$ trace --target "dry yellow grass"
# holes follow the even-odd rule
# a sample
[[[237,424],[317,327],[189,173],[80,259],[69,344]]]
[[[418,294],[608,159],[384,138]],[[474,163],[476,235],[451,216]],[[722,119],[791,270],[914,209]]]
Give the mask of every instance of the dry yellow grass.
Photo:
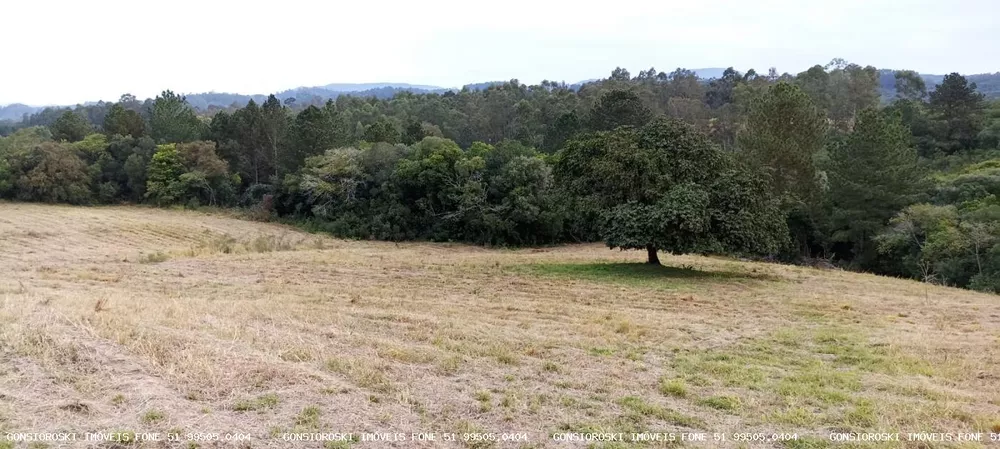
[[[795,432],[802,440],[787,447],[824,447],[831,431],[1000,432],[1000,300],[995,296],[855,273],[689,256],[665,256],[665,265],[691,268],[653,270],[638,264],[645,254],[611,251],[599,245],[575,245],[548,249],[494,250],[458,245],[345,241],[302,233],[290,228],[195,212],[137,208],[88,208],[0,203],[0,432],[236,432],[253,434],[252,446],[310,447],[274,437],[285,432],[528,432],[529,443],[399,442],[398,447],[566,447],[550,439],[554,432]],[[733,440],[699,446],[741,447]],[[387,443],[355,442],[354,447],[383,447]],[[912,447],[902,441],[881,447]]]

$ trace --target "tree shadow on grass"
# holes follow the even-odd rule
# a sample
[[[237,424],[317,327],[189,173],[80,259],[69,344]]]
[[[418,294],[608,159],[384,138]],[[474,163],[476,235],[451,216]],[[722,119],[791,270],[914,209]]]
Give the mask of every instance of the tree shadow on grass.
[[[668,288],[701,283],[714,283],[744,280],[774,280],[771,276],[760,273],[748,273],[728,271],[706,271],[685,267],[676,267],[638,263],[539,263],[522,265],[518,269],[530,274],[570,279]]]

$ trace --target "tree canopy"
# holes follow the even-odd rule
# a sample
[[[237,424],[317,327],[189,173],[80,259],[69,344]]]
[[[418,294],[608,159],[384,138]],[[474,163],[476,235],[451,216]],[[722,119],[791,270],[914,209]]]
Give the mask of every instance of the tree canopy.
[[[660,118],[641,128],[621,127],[613,131],[586,135],[568,143],[557,166],[561,181],[569,185],[573,192],[589,198],[600,207],[602,215],[601,235],[610,248],[646,249],[649,263],[658,264],[657,250],[675,253],[731,253],[768,254],[776,251],[786,232],[777,204],[769,194],[766,177],[737,162],[694,128],[674,119]]]
[[[951,74],[937,79],[909,71],[885,71],[837,59],[796,74],[728,68],[709,81],[684,68],[668,71],[615,69],[607,78],[574,85],[549,81],[530,86],[515,80],[431,92],[385,89],[366,95],[321,96],[314,90],[252,97],[221,94],[193,99],[168,91],[146,101],[125,93],[118,101],[46,108],[26,115],[21,123],[0,123],[0,198],[78,204],[134,202],[191,207],[210,205],[248,208],[256,219],[280,219],[348,238],[419,239],[498,245],[526,245],[601,240],[615,249],[646,249],[648,260],[658,261],[658,252],[732,254],[803,263],[819,257],[841,266],[992,291],[1000,290],[1000,212],[1000,101],[985,102],[981,86],[992,79]]]

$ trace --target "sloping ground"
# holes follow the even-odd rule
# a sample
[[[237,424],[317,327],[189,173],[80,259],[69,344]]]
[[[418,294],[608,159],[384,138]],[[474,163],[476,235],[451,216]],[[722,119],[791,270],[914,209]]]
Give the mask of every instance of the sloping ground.
[[[572,432],[704,432],[709,442],[648,443],[652,446],[741,447],[750,432],[798,434],[795,442],[753,441],[751,447],[847,447],[830,441],[830,432],[983,432],[984,443],[937,442],[925,447],[989,446],[989,432],[1000,432],[1000,297],[862,274],[689,256],[662,258],[670,268],[657,269],[638,264],[645,255],[586,245],[510,251],[455,245],[344,241],[302,233],[290,228],[194,212],[139,208],[86,208],[0,203],[0,448],[6,432],[101,432],[119,436],[146,432],[179,433],[180,443],[140,442],[131,447],[246,446],[194,440],[189,433],[249,433],[251,447],[315,447],[321,444],[284,441],[283,434],[294,432],[405,432],[403,441],[331,443],[327,447],[584,447],[589,442],[555,442],[551,435]],[[527,434],[527,441],[476,441],[462,436],[478,432]],[[919,447],[912,441],[853,444],[884,447]],[[437,441],[413,441],[410,432],[437,432]],[[52,446],[115,446],[109,442],[77,441]],[[455,433],[456,441],[443,441],[444,433]]]

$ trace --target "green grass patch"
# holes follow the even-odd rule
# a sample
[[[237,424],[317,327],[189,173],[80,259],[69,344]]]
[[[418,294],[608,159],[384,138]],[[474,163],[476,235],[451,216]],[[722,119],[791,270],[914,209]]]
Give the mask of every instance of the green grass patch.
[[[653,404],[648,403],[641,398],[634,396],[629,396],[621,399],[619,403],[622,407],[642,417],[651,417],[672,424],[692,428],[705,429],[705,423],[694,417],[688,416],[676,411]]]
[[[847,402],[852,398],[849,392],[854,392],[861,388],[860,378],[857,372],[834,368],[815,361],[808,366],[782,379],[777,386],[777,392],[782,396],[789,399],[803,400],[807,403],[813,405],[841,404]]]
[[[479,411],[484,413],[492,409],[492,397],[489,391],[483,390],[476,393],[474,397],[479,402],[480,406]]]
[[[683,397],[687,396],[688,392],[687,386],[683,379],[666,379],[665,377],[661,377],[659,381],[659,391],[663,394],[668,396]]]
[[[685,267],[658,266],[641,263],[590,263],[578,264],[556,263],[540,263],[515,266],[515,271],[536,275],[607,283],[620,284],[670,290],[706,282],[717,282],[740,279],[763,278],[758,275],[730,272],[703,271]]]
[[[813,426],[817,421],[818,417],[813,413],[802,407],[794,407],[788,409],[782,410],[774,413],[768,416],[768,421],[779,424],[787,425],[791,425],[799,427],[806,427]]]
[[[853,427],[865,429],[875,427],[878,423],[877,414],[874,405],[871,401],[863,400],[858,402],[856,406],[845,414],[844,419],[845,423]]]
[[[593,347],[588,349],[588,354],[596,356],[609,356],[613,355],[617,351],[613,348]]]
[[[758,365],[765,360],[752,353],[747,353],[743,350],[726,352],[718,351],[717,352],[697,353],[680,356],[675,360],[675,366],[678,371],[693,376],[697,375],[709,377],[728,387],[741,387],[751,389],[759,389],[763,386],[766,376],[764,369]]]
[[[705,406],[719,410],[726,411],[735,411],[739,409],[741,405],[740,399],[734,396],[728,396],[725,395],[721,396],[715,396],[703,399],[698,401],[699,404]]]
[[[166,417],[163,413],[156,410],[149,410],[142,416],[141,420],[143,423],[150,424],[155,423],[162,420]]]
[[[279,399],[277,395],[272,393],[269,393],[253,399],[241,400],[236,402],[233,407],[233,410],[238,411],[261,411],[273,408],[279,403]]]
[[[308,406],[303,409],[295,419],[294,423],[297,428],[314,429],[318,429],[320,424],[320,418],[321,412],[319,408],[315,406]]]
[[[930,364],[920,359],[903,354],[895,347],[889,344],[881,343],[875,344],[869,343],[858,335],[829,330],[819,333],[815,338],[815,342],[819,347],[817,352],[834,356],[834,362],[839,366],[892,375],[905,374],[932,376],[936,373]]]
[[[889,391],[900,397],[914,397],[934,400],[935,394],[928,386],[904,388],[896,376],[929,376],[928,382],[941,375],[940,368],[932,367],[929,363],[905,353],[895,345],[871,342],[862,329],[845,326],[823,326],[810,329],[787,329],[763,336],[739,341],[729,346],[702,351],[682,351],[673,359],[672,367],[678,374],[668,379],[661,379],[658,388],[664,395],[679,396],[683,385],[725,387],[737,396],[751,397],[780,406],[764,417],[766,421],[806,426],[831,419],[856,428],[869,428],[874,419],[870,404],[863,401],[860,396],[866,388],[862,381],[871,373],[888,376],[876,390]],[[732,412],[740,410],[739,404],[723,398],[706,398],[698,404]],[[889,389],[886,384],[897,385]]]

